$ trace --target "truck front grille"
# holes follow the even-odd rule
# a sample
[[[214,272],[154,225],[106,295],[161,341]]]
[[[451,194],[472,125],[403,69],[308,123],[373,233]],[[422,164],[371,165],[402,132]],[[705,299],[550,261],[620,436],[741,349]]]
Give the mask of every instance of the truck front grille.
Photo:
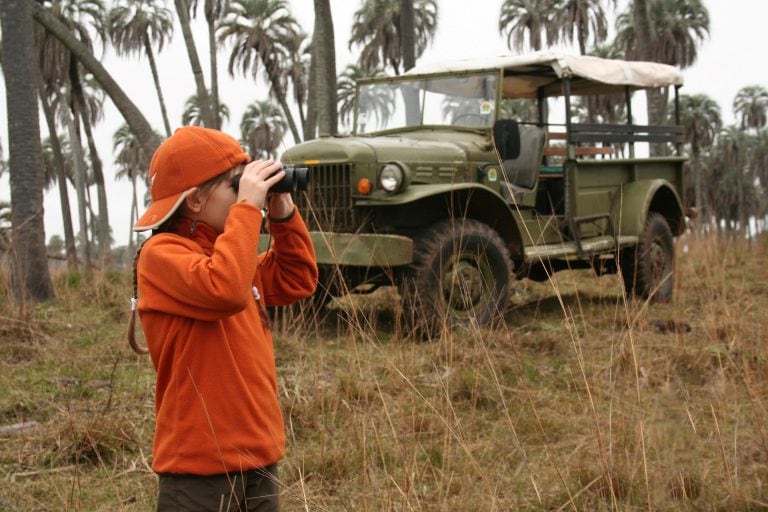
[[[310,183],[307,191],[299,194],[294,198],[310,231],[342,232],[355,232],[355,220],[352,206],[351,185],[352,164],[324,164],[320,165],[309,166]]]

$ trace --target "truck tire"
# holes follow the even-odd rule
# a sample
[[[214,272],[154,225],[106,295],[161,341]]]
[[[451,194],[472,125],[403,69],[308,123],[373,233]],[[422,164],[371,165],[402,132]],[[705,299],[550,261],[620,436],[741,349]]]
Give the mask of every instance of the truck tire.
[[[471,219],[451,219],[437,222],[414,239],[414,260],[400,285],[401,298],[406,322],[418,336],[429,337],[437,335],[443,327],[467,326],[472,325],[485,326],[500,318],[507,304],[513,271],[510,255],[503,241],[496,231],[481,222]]]
[[[675,254],[675,244],[673,235],[665,218],[659,213],[651,212],[640,235],[638,245],[623,250],[620,257],[620,264],[626,293],[645,299],[650,299],[655,302],[668,302],[672,297],[674,286]]]

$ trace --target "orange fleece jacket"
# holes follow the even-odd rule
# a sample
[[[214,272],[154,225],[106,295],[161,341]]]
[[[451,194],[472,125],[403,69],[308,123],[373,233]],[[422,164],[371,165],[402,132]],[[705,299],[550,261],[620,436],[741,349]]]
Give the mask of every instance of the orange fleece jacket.
[[[263,306],[286,305],[311,295],[317,284],[317,268],[312,243],[298,211],[286,222],[269,224],[274,247],[261,255],[257,254],[259,230],[262,222],[262,210],[245,203],[237,203],[231,207],[223,232],[219,235],[209,226],[181,218],[175,227],[175,233],[162,233],[152,236],[142,249],[137,268],[140,293],[138,309],[156,374],[156,426],[152,467],[158,473],[209,475],[259,468],[277,462],[285,453],[284,425],[278,401],[275,363],[271,332],[263,322],[257,295]]]

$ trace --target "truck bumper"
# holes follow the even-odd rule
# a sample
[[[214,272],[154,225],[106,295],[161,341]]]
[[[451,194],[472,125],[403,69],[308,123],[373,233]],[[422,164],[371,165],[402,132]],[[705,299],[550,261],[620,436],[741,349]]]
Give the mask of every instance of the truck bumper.
[[[413,239],[398,235],[371,234],[330,233],[311,231],[310,235],[315,251],[316,259],[318,264],[329,264],[347,266],[376,267],[390,267],[407,265],[413,262]],[[266,250],[269,239],[268,235],[260,235],[259,252]]]

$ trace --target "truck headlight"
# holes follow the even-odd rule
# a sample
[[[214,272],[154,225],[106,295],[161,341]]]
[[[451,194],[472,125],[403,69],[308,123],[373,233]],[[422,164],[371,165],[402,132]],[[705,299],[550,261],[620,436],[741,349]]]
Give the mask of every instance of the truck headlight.
[[[403,184],[404,180],[404,171],[399,165],[392,163],[387,163],[382,169],[379,174],[379,184],[380,188],[388,192],[395,192],[399,190]]]

